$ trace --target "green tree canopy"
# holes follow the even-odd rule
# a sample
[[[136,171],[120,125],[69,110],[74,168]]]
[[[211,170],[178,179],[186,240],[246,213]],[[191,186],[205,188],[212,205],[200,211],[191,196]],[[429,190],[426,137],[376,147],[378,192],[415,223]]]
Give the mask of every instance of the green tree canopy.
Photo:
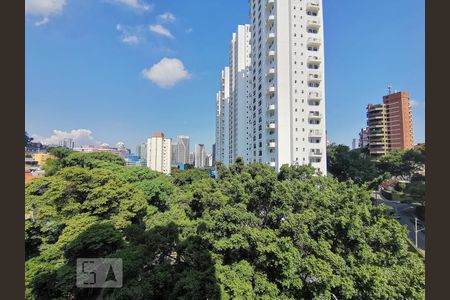
[[[83,255],[123,258],[124,282],[122,289],[107,289],[102,291],[104,299],[328,299],[334,295],[339,299],[424,299],[424,263],[416,254],[409,251],[406,229],[390,216],[385,207],[372,205],[366,185],[358,185],[350,181],[340,182],[336,178],[319,176],[308,166],[283,166],[280,173],[263,164],[244,165],[242,161],[227,167],[220,165],[219,179],[211,179],[206,172],[194,169],[183,171],[171,177],[141,168],[129,168],[107,157],[95,157],[85,154],[72,157],[56,174],[29,182],[26,187],[26,209],[33,212],[33,218],[26,220],[26,299],[95,299],[101,294],[99,290],[80,290],[75,287],[74,259]]]

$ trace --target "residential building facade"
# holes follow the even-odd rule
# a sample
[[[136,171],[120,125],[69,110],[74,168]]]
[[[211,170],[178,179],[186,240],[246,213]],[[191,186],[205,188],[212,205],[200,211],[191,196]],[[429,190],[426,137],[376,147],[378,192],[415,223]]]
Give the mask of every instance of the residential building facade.
[[[166,174],[170,174],[171,170],[171,156],[172,152],[171,143],[171,139],[165,138],[163,132],[156,132],[152,137],[148,139],[147,148],[147,167],[155,171],[161,172]]]
[[[179,164],[185,164],[189,162],[190,144],[190,138],[189,136],[179,135],[178,137],[177,135],[177,140],[176,155],[177,155],[176,159],[176,163]]]
[[[229,126],[230,116],[229,112],[230,92],[230,67],[225,67],[221,73],[220,87],[219,91],[216,95],[216,161],[220,161],[226,165],[229,165],[230,161],[229,156],[230,143]]]
[[[359,138],[358,147],[360,148],[364,148],[368,147],[369,143],[368,128],[366,127],[367,128],[362,128],[359,133]]]
[[[230,74],[229,129],[229,150],[227,164],[233,163],[238,156],[243,158],[248,163],[251,161],[250,150],[249,146],[251,142],[250,122],[251,112],[249,108],[251,97],[250,98],[251,84],[250,72],[251,58],[251,46],[250,42],[251,36],[250,25],[239,25],[236,32],[232,34],[230,46],[230,54],[229,58],[230,68],[229,67]]]
[[[248,162],[259,162],[268,164],[278,171],[283,164],[310,164],[323,174],[327,173],[326,166],[325,78],[323,30],[322,1],[318,0],[303,1],[291,0],[250,0],[251,26],[243,25],[233,36],[230,54],[230,63],[228,83],[229,88],[224,88],[226,70],[222,72],[221,91],[217,94],[216,135],[216,159],[228,165],[238,156],[242,157]],[[242,79],[242,85],[236,84],[236,76]],[[230,91],[229,97],[222,97],[226,90]],[[240,42],[251,43],[239,48]],[[244,67],[244,74],[239,72]],[[250,27],[250,32],[245,32]]]
[[[369,151],[371,155],[375,157],[383,155],[392,150],[405,150],[413,148],[412,108],[411,107],[409,93],[405,91],[396,92],[383,96],[383,103],[379,104],[369,104],[367,107],[367,116]]]
[[[404,150],[412,149],[414,146],[412,120],[412,110],[409,93],[405,91],[401,91],[386,95],[383,98],[383,103],[386,107],[387,119],[387,125],[389,150],[399,149]]]
[[[203,168],[206,166],[207,156],[207,155],[204,144],[197,144],[195,150],[195,167],[198,168]]]

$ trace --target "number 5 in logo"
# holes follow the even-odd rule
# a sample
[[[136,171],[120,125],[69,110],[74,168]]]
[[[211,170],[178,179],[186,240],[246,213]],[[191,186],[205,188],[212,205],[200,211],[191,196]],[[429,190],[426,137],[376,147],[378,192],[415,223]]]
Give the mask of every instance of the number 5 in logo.
[[[84,274],[87,278],[87,279],[83,281],[83,284],[88,285],[94,285],[96,282],[96,273],[92,271],[95,264],[95,262],[93,261],[84,261],[82,264],[82,272],[80,273]]]

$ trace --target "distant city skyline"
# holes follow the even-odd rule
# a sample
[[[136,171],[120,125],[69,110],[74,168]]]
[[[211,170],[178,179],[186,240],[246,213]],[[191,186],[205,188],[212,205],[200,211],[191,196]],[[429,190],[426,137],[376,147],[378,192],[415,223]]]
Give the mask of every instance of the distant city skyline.
[[[161,3],[148,0],[154,9],[142,10],[109,4],[105,1],[69,1],[56,13],[26,11],[26,83],[26,129],[35,139],[54,140],[58,138],[72,138],[77,145],[107,143],[111,145],[123,142],[131,149],[146,141],[155,131],[163,131],[169,137],[174,138],[179,135],[190,135],[192,145],[204,144],[211,153],[215,133],[214,116],[217,87],[217,75],[228,63],[229,39],[237,24],[248,23],[249,2],[238,0],[212,0],[200,3],[173,1]],[[413,109],[414,143],[425,142],[424,21],[424,1],[399,0],[394,2],[385,0],[370,2],[354,1],[324,1],[324,14],[326,63],[327,131],[330,142],[350,145],[354,137],[365,124],[365,110],[367,103],[380,101],[390,85],[396,90],[410,91]]]

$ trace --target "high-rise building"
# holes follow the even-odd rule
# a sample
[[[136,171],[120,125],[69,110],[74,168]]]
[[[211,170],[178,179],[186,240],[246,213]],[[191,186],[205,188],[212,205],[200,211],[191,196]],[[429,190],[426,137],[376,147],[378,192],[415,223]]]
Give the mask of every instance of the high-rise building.
[[[171,148],[171,163],[172,165],[176,165],[178,164],[177,160],[178,156],[178,144],[176,143],[172,143]]]
[[[358,144],[358,139],[356,138],[355,137],[352,141],[352,150],[354,150],[358,148],[359,142]]]
[[[252,112],[248,109],[251,101],[251,79],[250,75],[251,55],[251,47],[250,40],[251,38],[250,25],[239,25],[236,32],[232,34],[230,46],[230,59],[229,63],[230,81],[229,122],[229,145],[228,162],[233,163],[238,156],[242,157],[247,163],[250,162],[250,153],[251,133],[249,125]]]
[[[176,158],[176,163],[179,164],[185,164],[189,162],[189,153],[190,147],[189,149],[190,141],[190,137],[181,135],[177,137],[177,148],[176,153],[177,157]]]
[[[147,157],[147,143],[142,143],[136,147],[136,155],[141,159],[146,159]]]
[[[398,149],[405,150],[413,148],[413,137],[412,116],[412,112],[409,93],[405,91],[401,91],[383,96],[383,102],[386,108],[387,117],[387,125],[389,150],[393,150]]]
[[[195,153],[191,152],[189,155],[189,163],[190,165],[194,165],[195,161]]]
[[[216,160],[220,161],[226,165],[229,165],[229,151],[230,147],[229,126],[230,116],[229,112],[230,92],[230,71],[229,67],[225,67],[221,73],[220,89],[216,96]]]
[[[382,104],[369,104],[367,107],[367,117],[368,133],[369,151],[372,156],[378,156],[383,155],[392,150],[400,149],[403,150],[411,149],[413,145],[412,113],[409,96],[408,92],[394,92],[384,96]]]
[[[358,149],[359,148],[364,148],[368,147],[369,143],[368,128],[362,128],[359,133]]]
[[[171,170],[171,139],[165,138],[163,132],[156,132],[152,137],[148,139],[147,152],[147,165],[150,169],[167,174],[170,174]]]
[[[215,166],[216,160],[216,145],[215,142],[212,146],[212,151],[211,166]]]
[[[310,164],[326,175],[325,98],[322,1],[318,0],[301,1],[287,0],[250,0],[251,32],[247,32],[248,25],[240,26],[232,41],[228,82],[229,88],[224,89],[223,85],[226,80],[226,69],[222,72],[221,91],[217,95],[216,150],[216,159],[221,161],[226,165],[232,162],[237,156],[241,156],[248,162],[259,162],[267,164],[278,170],[284,164]],[[242,85],[237,84],[236,77],[242,79]],[[230,90],[229,97],[224,97],[226,90]]]
[[[75,143],[72,138],[64,138],[63,140],[59,142],[59,146],[65,147],[70,149],[74,149],[75,147]]]
[[[207,155],[204,144],[197,144],[195,150],[195,167],[198,168],[204,168],[207,157]]]
[[[367,107],[367,121],[368,129],[369,149],[369,153],[373,156],[378,156],[386,154],[388,150],[388,136],[386,122],[387,118],[386,111],[384,104],[369,104]]]

